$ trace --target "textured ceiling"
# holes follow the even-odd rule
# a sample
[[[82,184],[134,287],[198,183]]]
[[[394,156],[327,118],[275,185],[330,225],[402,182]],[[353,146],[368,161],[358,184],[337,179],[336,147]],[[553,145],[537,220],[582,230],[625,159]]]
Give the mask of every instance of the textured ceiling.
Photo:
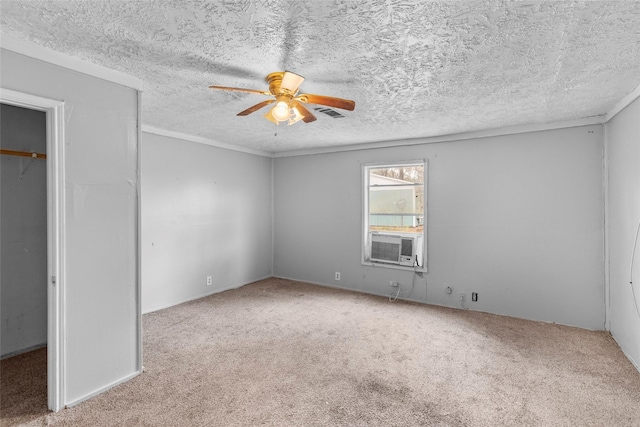
[[[191,1],[161,0],[143,1],[1,1],[0,6],[1,32],[137,77],[144,82],[143,124],[158,128],[189,134],[236,146],[273,152],[442,135],[509,126],[570,120],[605,114],[640,84],[640,1],[502,1],[326,0],[295,1],[281,0]],[[262,117],[267,108],[244,118],[234,114],[265,99],[260,95],[209,90],[210,84],[267,90],[266,74],[286,69],[307,77],[300,91],[356,100],[356,109],[337,119],[316,111],[317,122],[277,127]]]

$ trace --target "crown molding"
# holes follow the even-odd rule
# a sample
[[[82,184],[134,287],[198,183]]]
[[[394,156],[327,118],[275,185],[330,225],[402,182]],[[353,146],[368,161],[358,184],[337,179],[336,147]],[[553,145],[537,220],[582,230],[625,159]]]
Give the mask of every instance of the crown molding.
[[[640,97],[640,84],[630,93],[614,106],[614,108],[609,111],[605,116],[605,122],[609,122],[613,118],[620,112],[634,101]]]
[[[31,42],[25,41],[4,33],[0,33],[0,48],[65,68],[94,77],[114,83],[140,91],[143,91],[143,81],[130,75],[95,64],[79,58],[58,52]]]
[[[159,128],[142,124],[142,132],[167,137],[174,138],[197,143],[213,146],[219,148],[250,154],[266,157],[273,158],[273,153],[265,151],[252,149],[223,143],[207,138]]]
[[[142,132],[214,146],[220,148],[271,158],[279,158],[332,153],[417,145],[432,143],[450,142],[482,138],[502,136],[567,128],[595,125],[601,125],[605,123],[605,115],[599,115],[576,120],[539,124],[533,124],[499,128],[438,136],[399,140],[393,140],[369,143],[348,145],[280,152],[270,152],[246,148],[223,143],[208,138],[162,129],[142,124]]]
[[[566,121],[537,124],[531,124],[506,127],[460,133],[429,137],[424,137],[400,140],[393,140],[370,143],[302,150],[279,152],[272,154],[276,158],[342,152],[384,148],[446,142],[460,141],[464,140],[511,135],[518,134],[584,126],[593,125],[600,125],[605,123],[605,116],[601,115]]]

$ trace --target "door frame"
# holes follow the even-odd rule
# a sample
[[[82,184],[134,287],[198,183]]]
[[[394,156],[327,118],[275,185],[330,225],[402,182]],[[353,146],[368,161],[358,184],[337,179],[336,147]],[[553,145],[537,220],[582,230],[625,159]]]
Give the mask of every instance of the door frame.
[[[47,184],[47,303],[48,310],[47,331],[47,364],[48,408],[56,413],[64,407],[65,397],[65,377],[64,372],[65,362],[65,322],[65,262],[64,258],[65,238],[64,229],[65,217],[64,212],[65,204],[64,181],[65,172],[64,161],[64,102],[6,89],[0,87],[0,102],[11,105],[45,112],[46,116]]]

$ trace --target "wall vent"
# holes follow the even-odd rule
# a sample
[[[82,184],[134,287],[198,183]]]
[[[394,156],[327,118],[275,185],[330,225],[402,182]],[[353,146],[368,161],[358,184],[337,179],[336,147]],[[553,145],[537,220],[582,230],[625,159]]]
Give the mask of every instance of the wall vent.
[[[345,116],[338,112],[332,109],[323,107],[315,107],[314,109],[317,111],[321,112],[330,116],[333,118],[341,118],[345,117]]]

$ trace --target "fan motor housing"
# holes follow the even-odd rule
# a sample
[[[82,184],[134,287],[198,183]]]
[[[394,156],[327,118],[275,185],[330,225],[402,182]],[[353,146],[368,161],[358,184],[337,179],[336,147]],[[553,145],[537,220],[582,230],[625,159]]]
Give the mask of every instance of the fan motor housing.
[[[294,95],[286,92],[290,92],[281,89],[281,85],[282,79],[284,75],[284,72],[273,72],[268,75],[265,79],[269,86],[269,92],[275,96],[282,94]]]

